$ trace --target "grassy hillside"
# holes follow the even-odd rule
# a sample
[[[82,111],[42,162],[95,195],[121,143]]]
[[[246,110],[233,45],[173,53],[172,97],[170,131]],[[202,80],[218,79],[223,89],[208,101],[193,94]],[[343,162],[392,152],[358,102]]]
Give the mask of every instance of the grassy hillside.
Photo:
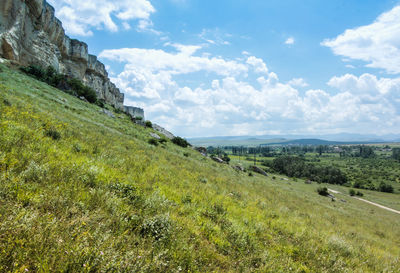
[[[169,142],[155,146],[148,143],[152,130],[133,124],[126,115],[115,113],[116,119],[102,113],[99,107],[86,103],[0,64],[0,272],[251,272],[400,272],[400,216],[347,197],[341,197],[344,201],[334,202],[317,194],[315,185],[239,173],[227,165],[219,165],[189,148],[183,149]]]

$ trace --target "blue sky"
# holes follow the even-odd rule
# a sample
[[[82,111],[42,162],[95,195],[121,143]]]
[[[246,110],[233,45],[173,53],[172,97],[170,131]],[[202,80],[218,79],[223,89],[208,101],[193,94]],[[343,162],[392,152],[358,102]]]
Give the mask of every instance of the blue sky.
[[[68,35],[88,43],[90,52],[99,56],[108,68],[111,78],[126,96],[125,104],[144,108],[147,118],[184,137],[228,135],[299,134],[357,133],[376,134],[400,133],[400,1],[386,0],[301,0],[221,0],[217,1],[197,0],[48,0],[56,9],[56,15],[62,21]]]

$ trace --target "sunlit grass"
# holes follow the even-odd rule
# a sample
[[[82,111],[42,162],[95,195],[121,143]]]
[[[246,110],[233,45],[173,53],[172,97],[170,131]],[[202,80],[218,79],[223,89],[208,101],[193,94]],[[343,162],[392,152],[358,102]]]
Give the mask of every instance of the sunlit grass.
[[[22,272],[26,271],[51,272],[65,271],[74,272],[249,272],[400,272],[400,217],[345,196],[336,203],[316,193],[317,185],[306,185],[303,181],[282,180],[280,176],[266,178],[256,174],[252,177],[236,171],[228,165],[221,165],[206,158],[190,148],[182,148],[169,142],[155,146],[148,143],[152,130],[134,124],[125,115],[115,113],[115,120],[102,113],[99,107],[86,103],[1,65],[0,79],[0,272]]]

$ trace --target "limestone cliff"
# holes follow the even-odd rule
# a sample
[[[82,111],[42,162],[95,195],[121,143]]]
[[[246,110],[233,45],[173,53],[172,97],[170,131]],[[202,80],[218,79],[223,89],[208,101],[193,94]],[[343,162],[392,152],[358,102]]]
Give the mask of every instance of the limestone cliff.
[[[65,74],[80,79],[88,86],[95,90],[99,99],[103,99],[108,103],[119,109],[124,110],[123,104],[124,96],[114,84],[109,80],[107,71],[102,63],[98,61],[96,56],[88,54],[88,46],[83,42],[70,38],[66,35],[61,23],[55,16],[54,8],[48,4],[45,0],[0,0],[0,57],[18,62],[22,65],[38,64],[44,67],[51,65],[60,73]]]

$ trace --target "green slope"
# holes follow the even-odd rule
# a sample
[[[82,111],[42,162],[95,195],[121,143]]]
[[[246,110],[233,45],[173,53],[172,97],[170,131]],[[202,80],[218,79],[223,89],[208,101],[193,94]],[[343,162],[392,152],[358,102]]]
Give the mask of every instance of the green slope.
[[[400,216],[349,198],[335,202],[316,194],[316,185],[307,185],[302,182],[292,182],[237,172],[227,165],[219,165],[189,148],[183,149],[169,142],[156,147],[147,143],[151,130],[135,125],[123,114],[116,114],[114,119],[100,112],[101,108],[86,103],[0,64],[0,272],[128,272],[385,272],[400,272]]]

